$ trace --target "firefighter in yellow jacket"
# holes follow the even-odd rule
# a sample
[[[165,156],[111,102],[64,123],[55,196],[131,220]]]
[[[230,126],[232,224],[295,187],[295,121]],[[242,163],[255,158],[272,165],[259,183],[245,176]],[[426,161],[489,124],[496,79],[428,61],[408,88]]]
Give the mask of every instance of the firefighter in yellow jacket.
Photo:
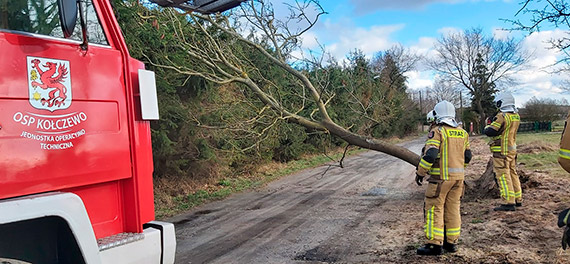
[[[570,112],[568,115],[561,138],[560,145],[558,161],[562,168],[566,171],[570,173],[570,133],[568,128],[568,124],[570,120]],[[564,210],[559,214],[558,219],[558,227],[566,227],[563,233],[562,242],[562,246],[564,251],[570,243],[570,208]]]
[[[427,240],[425,245],[417,249],[417,255],[440,255],[443,249],[449,252],[457,252],[456,244],[460,234],[461,227],[460,202],[464,189],[464,167],[471,159],[471,152],[469,148],[468,133],[459,127],[455,119],[455,108],[450,102],[442,101],[435,106],[433,111],[436,119],[436,124],[429,132],[424,151],[416,172],[416,183],[420,186],[425,176],[429,175],[428,186],[426,190],[424,208],[425,223],[424,228]]]
[[[570,133],[568,127],[568,123],[570,120],[570,113],[569,111],[567,119],[565,123],[563,132],[562,133],[560,144],[560,148],[559,153],[558,162],[564,170],[570,173]]]
[[[495,177],[497,183],[500,191],[500,195],[503,201],[502,204],[494,209],[496,211],[516,211],[515,206],[522,206],[522,191],[519,177],[516,171],[516,136],[520,122],[520,117],[515,108],[515,101],[513,95],[507,91],[498,95],[495,99],[496,104],[500,111],[493,119],[491,124],[486,126],[484,132],[487,136],[491,137],[490,147],[493,155],[493,162]]]

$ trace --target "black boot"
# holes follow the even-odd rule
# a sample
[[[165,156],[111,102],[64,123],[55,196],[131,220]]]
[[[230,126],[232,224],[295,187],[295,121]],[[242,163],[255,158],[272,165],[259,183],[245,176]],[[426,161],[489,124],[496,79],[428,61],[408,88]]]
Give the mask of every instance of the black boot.
[[[420,255],[441,255],[442,253],[442,246],[433,244],[424,244],[426,245],[417,249],[417,254]]]
[[[516,204],[516,207],[521,207],[522,206],[522,202],[516,202],[515,206]]]
[[[452,253],[457,252],[457,245],[452,243],[448,243],[447,241],[444,241],[443,248],[446,251]]]
[[[514,211],[516,210],[515,205],[516,204],[502,204],[499,206],[494,208],[495,211]]]

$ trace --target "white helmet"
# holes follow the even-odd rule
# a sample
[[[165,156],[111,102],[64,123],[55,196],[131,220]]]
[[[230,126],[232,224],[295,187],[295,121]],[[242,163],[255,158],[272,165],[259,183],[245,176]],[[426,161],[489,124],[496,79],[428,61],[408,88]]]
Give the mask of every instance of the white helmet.
[[[432,110],[433,111],[429,111],[426,116],[426,119],[428,123],[433,123],[435,120],[434,111]]]
[[[510,111],[516,112],[515,104],[515,100],[513,96],[510,92],[504,92],[499,94],[495,97],[494,101],[496,104],[497,108],[504,112],[512,112]]]
[[[455,118],[455,107],[449,102],[445,100],[436,104],[433,111],[435,116],[438,120],[442,118]]]
[[[435,105],[434,109],[434,113],[437,123],[444,123],[449,125],[453,127],[457,127],[458,125],[456,121],[455,120],[455,108],[452,103],[449,102],[444,100]]]

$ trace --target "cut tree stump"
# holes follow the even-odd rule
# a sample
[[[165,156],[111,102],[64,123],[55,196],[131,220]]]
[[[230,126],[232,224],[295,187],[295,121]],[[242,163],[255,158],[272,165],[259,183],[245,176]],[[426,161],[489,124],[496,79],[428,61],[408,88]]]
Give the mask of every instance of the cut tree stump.
[[[465,181],[466,189],[466,195],[469,199],[478,198],[485,199],[489,199],[500,198],[500,191],[497,185],[493,171],[493,159],[494,158],[490,157],[487,164],[485,171],[481,176],[481,177],[473,181]],[[533,188],[539,186],[540,186],[540,182],[536,181],[536,177],[532,177],[533,172],[529,173],[519,167],[524,166],[525,163],[517,164],[517,171],[523,192],[523,194],[525,189]]]
[[[485,171],[478,180],[470,181],[466,181],[466,194],[471,198],[499,198],[500,192],[496,183],[493,171],[493,161],[492,156],[487,163]]]

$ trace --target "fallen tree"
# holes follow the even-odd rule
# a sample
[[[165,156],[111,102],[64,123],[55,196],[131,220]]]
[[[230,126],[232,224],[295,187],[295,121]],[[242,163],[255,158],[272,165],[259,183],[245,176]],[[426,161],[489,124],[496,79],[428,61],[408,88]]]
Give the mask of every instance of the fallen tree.
[[[283,21],[277,19],[272,7],[261,0],[245,2],[239,11],[226,15],[219,14],[211,15],[204,15],[193,13],[181,13],[170,10],[162,11],[170,17],[173,27],[192,27],[195,34],[190,35],[176,34],[177,43],[173,44],[174,48],[181,49],[193,60],[183,64],[171,62],[161,63],[146,58],[152,65],[168,69],[190,76],[196,76],[220,85],[236,84],[240,87],[244,87],[266,106],[273,110],[275,120],[283,120],[303,126],[309,131],[319,131],[339,137],[350,145],[378,151],[397,157],[416,167],[421,157],[407,149],[367,135],[360,134],[340,125],[329,115],[328,105],[336,95],[325,83],[314,83],[305,71],[295,68],[295,63],[308,63],[315,69],[322,69],[322,57],[318,58],[295,60],[292,55],[294,50],[299,50],[301,35],[314,26],[321,15],[325,13],[317,1],[297,2],[289,7],[291,14]],[[280,68],[290,90],[286,93],[265,71],[249,61],[243,55],[253,52],[269,60],[273,65]],[[288,103],[285,96],[302,98],[301,103],[297,104]],[[249,35],[245,34],[242,24],[246,24],[253,29]],[[187,16],[188,24],[180,25],[179,16]],[[303,26],[293,31],[292,20]],[[400,71],[398,76],[385,78],[403,78]],[[361,118],[370,118],[364,111]],[[321,70],[321,74],[330,74],[325,70]]]

